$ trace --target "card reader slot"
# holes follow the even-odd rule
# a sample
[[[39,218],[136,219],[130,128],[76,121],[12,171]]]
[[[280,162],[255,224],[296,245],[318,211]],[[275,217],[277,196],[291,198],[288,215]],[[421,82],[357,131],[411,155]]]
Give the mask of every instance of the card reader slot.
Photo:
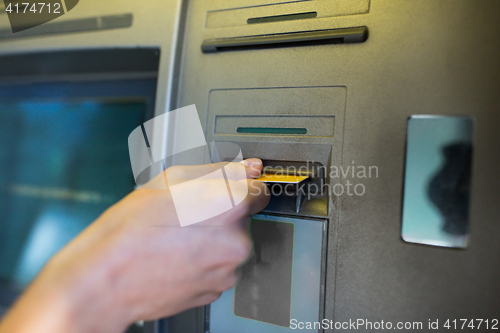
[[[324,191],[324,187],[326,182],[326,169],[322,164],[312,161],[305,162],[291,161],[263,160],[263,164],[262,175],[276,175],[280,179],[267,182],[265,177],[259,177],[258,180],[264,181],[269,187],[271,194],[271,201],[269,205],[265,210],[274,212],[300,214],[304,214],[303,207],[307,211],[327,211],[327,195]],[[304,178],[297,181],[294,178],[299,176]],[[292,178],[290,182],[285,181]]]
[[[286,21],[297,20],[312,18],[316,18],[318,14],[315,10],[310,12],[299,13],[279,15],[259,17],[250,18],[247,20],[247,24],[253,24],[266,23]]]
[[[303,46],[336,44],[345,43],[361,43],[366,41],[368,37],[368,29],[365,25],[364,27],[357,27],[325,30],[305,31],[285,33],[238,37],[211,39],[205,40],[202,45],[202,51],[205,53],[211,53],[225,51],[247,50],[254,49]]]

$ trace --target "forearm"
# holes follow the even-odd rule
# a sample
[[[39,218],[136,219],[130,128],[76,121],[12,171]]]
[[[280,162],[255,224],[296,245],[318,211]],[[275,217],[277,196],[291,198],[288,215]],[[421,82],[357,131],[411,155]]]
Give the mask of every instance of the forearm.
[[[63,288],[44,283],[40,281],[36,281],[22,296],[8,313],[4,319],[0,324],[0,333],[27,333],[36,332],[40,333],[75,332],[79,332],[78,328],[76,328],[72,318],[77,315],[78,307],[73,304],[64,293]]]
[[[236,174],[254,178],[261,172],[261,161],[256,169],[247,168],[244,173],[234,173],[231,179],[219,179],[225,184],[232,182],[231,192],[234,196],[244,198],[237,206],[205,221],[201,227],[182,228],[179,223],[170,191],[138,189],[110,208],[52,259],[18,301],[0,324],[0,333],[122,333],[129,324],[141,319],[148,320],[170,316],[190,308],[206,305],[217,299],[222,292],[233,287],[236,282],[236,269],[248,256],[252,247],[248,229],[248,221],[251,215],[263,209],[269,202],[266,186],[258,181],[252,187],[245,178],[237,179]],[[227,202],[227,192],[224,184],[224,191],[205,198],[208,204],[216,207]],[[200,183],[201,192],[211,190],[216,179],[210,178]],[[229,165],[238,170],[243,165],[235,163]],[[212,169],[211,165],[203,166],[203,170]],[[198,174],[191,167],[189,174]],[[189,196],[194,194],[190,191],[182,195]],[[200,203],[193,199],[193,207]],[[226,172],[231,169],[224,164]]]
[[[108,278],[95,276],[97,268],[93,269],[87,268],[88,274],[83,274],[66,267],[60,267],[57,262],[50,262],[6,315],[0,325],[0,333],[30,333],[34,332],[41,333],[119,333],[124,331],[128,322],[123,312],[117,311],[115,295],[117,293],[106,288]]]

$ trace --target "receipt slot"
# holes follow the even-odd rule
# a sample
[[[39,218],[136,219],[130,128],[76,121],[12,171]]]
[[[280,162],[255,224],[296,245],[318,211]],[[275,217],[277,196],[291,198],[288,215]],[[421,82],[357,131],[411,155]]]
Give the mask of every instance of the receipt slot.
[[[207,314],[207,324],[206,331],[212,333],[231,333],[235,332],[248,333],[278,333],[291,331],[290,320],[301,322],[315,322],[321,319],[323,314],[324,272],[326,220],[294,218],[281,216],[259,214],[253,216],[251,224],[251,233],[254,245],[253,253],[248,260],[240,269],[239,278],[234,288],[226,292],[215,302],[210,305]]]

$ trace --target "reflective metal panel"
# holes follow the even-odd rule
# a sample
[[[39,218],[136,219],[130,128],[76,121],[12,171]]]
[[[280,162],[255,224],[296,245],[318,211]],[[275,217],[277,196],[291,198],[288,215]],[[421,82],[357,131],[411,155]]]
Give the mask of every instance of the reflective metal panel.
[[[402,230],[402,238],[408,242],[447,247],[454,247],[463,248],[467,247],[469,232],[469,207],[472,149],[474,120],[470,117],[436,116],[411,116],[408,122],[408,130]]]

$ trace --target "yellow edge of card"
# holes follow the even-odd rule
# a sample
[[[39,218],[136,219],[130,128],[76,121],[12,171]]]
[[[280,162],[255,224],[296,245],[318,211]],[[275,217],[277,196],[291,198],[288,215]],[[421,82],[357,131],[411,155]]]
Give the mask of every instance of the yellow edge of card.
[[[302,176],[275,174],[262,174],[257,180],[265,182],[276,183],[299,183],[308,178],[307,176]]]

